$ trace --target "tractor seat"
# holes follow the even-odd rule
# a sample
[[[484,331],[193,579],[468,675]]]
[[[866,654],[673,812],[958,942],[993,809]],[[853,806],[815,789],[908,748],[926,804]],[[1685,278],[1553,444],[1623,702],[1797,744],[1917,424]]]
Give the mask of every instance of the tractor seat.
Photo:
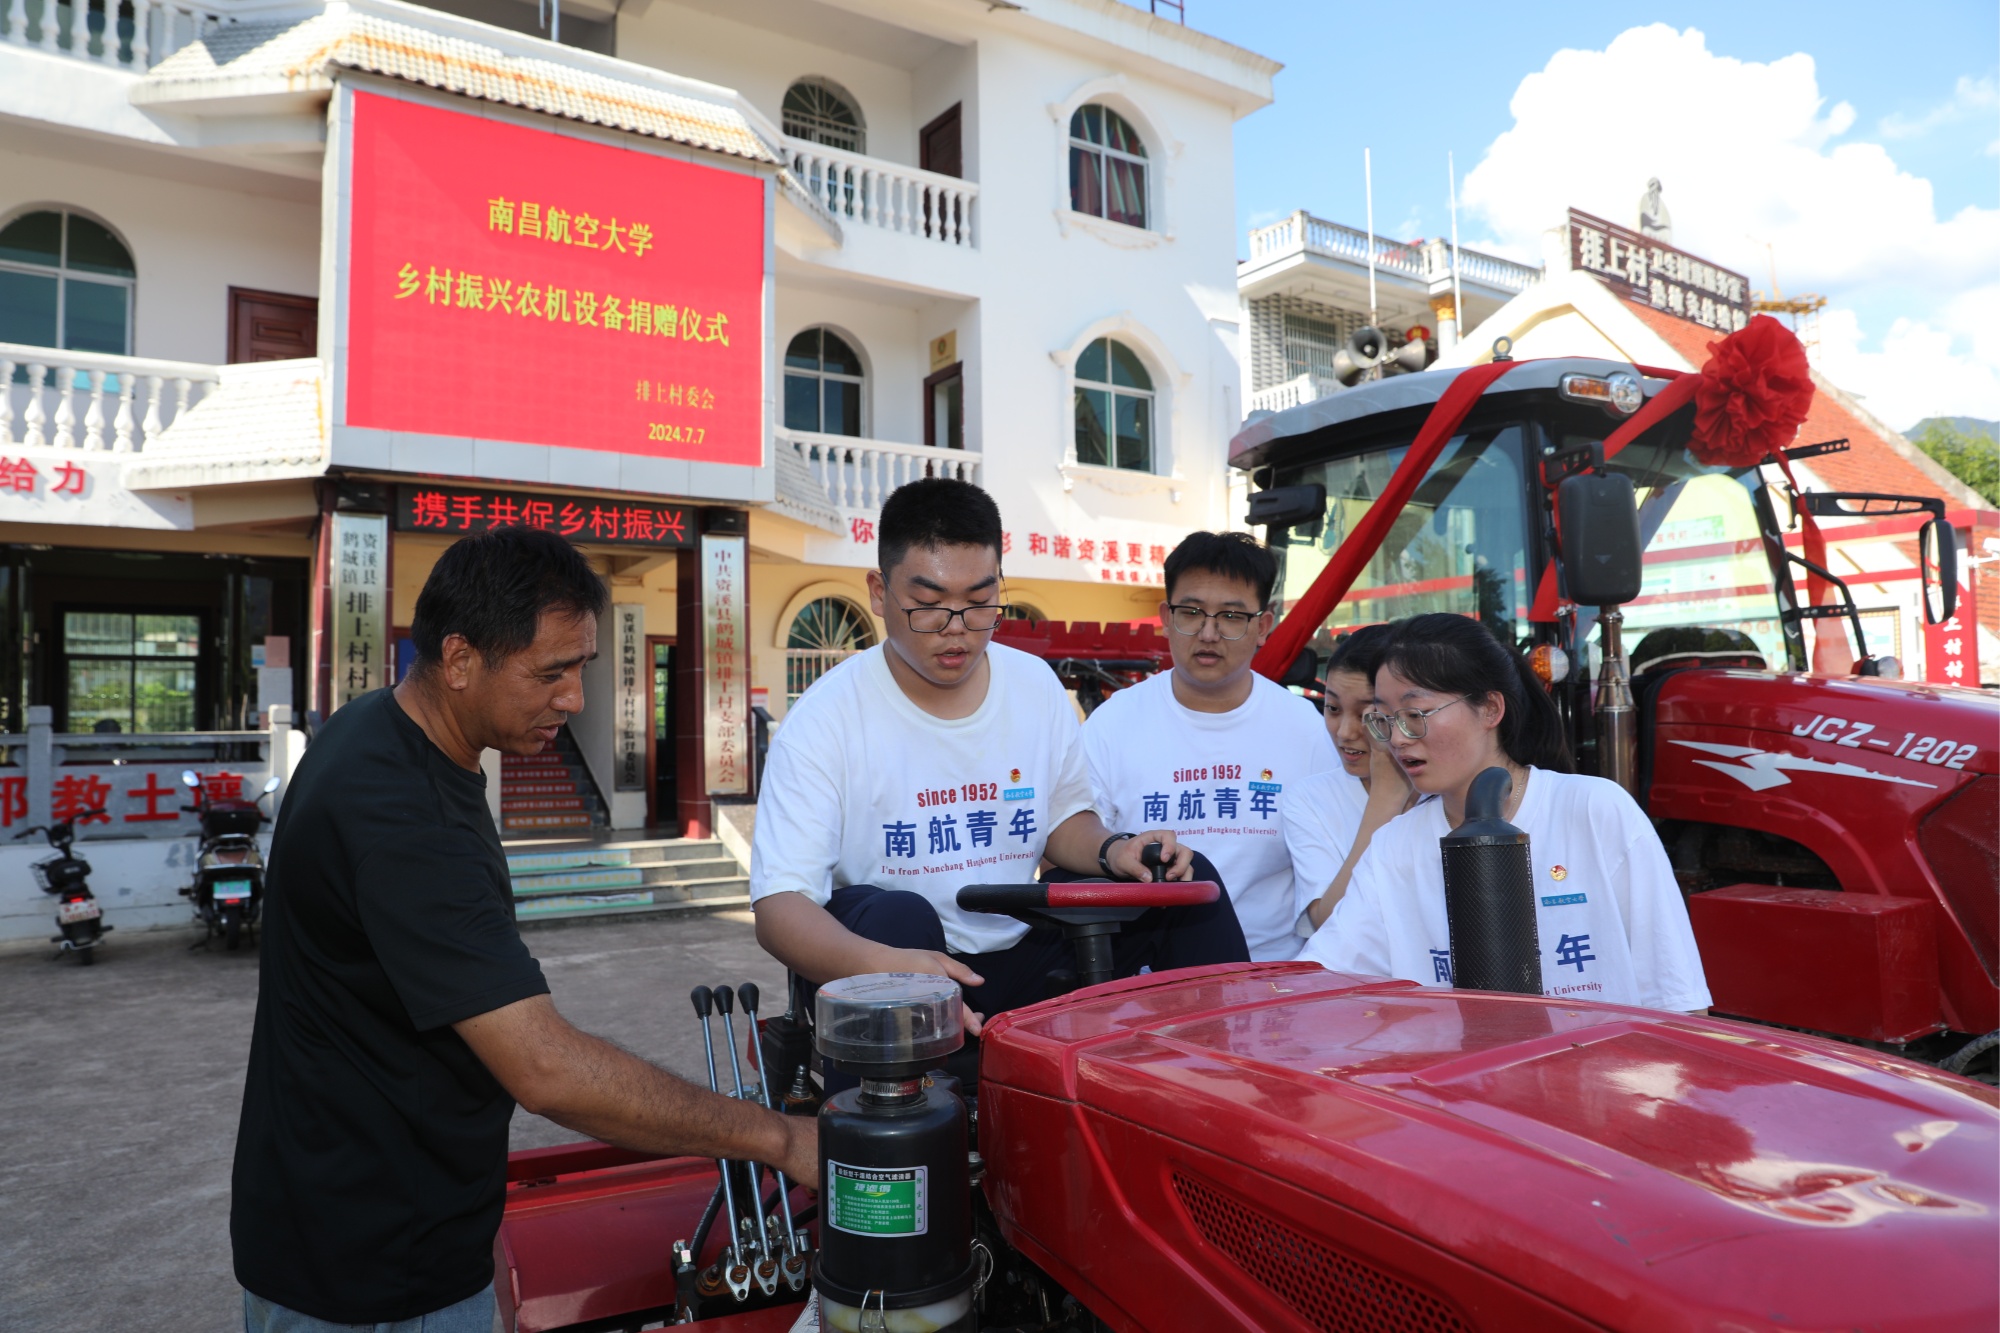
[[[1087,986],[1111,979],[1114,971],[1111,938],[1125,925],[1152,909],[1213,904],[1221,890],[1214,881],[1122,881],[1084,880],[1068,882],[968,885],[958,890],[957,903],[962,910],[1011,916],[1033,927],[1053,927],[1061,930],[1077,950],[1077,985]]]

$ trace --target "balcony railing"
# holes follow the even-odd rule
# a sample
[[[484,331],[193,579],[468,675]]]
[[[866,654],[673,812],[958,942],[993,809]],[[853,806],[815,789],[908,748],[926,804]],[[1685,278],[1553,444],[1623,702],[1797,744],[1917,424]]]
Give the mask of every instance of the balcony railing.
[[[186,45],[232,19],[211,8],[168,0],[126,0],[125,4],[59,3],[54,0],[0,0],[0,39],[9,44],[72,57],[96,64],[142,73]],[[116,17],[107,23],[107,12]]]
[[[792,174],[801,187],[837,218],[954,247],[975,248],[974,212],[979,186],[955,177],[901,166],[886,161],[788,136],[784,142]]]
[[[795,449],[817,482],[825,488],[829,502],[840,510],[878,510],[886,496],[904,483],[933,475],[980,483],[981,455],[971,452],[816,433],[785,431],[780,435],[780,446]]]
[[[1316,218],[1302,211],[1250,233],[1250,248],[1253,261],[1299,251],[1365,266],[1368,262],[1370,238],[1365,231]],[[1373,242],[1376,271],[1427,282],[1451,276],[1452,247],[1440,240],[1405,243],[1375,236]],[[1460,247],[1458,254],[1460,280],[1510,292],[1520,292],[1542,280],[1542,269]]]
[[[173,362],[0,343],[0,447],[11,446],[141,452],[218,384],[221,369],[213,365]]]
[[[1305,373],[1285,382],[1257,391],[1250,395],[1249,408],[1251,412],[1263,411],[1278,412],[1331,395],[1342,387],[1338,382],[1309,373]]]

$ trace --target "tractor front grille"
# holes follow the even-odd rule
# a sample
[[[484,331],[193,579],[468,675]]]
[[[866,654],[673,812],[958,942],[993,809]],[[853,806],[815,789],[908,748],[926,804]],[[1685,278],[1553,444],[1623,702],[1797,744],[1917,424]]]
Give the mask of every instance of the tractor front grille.
[[[1474,1333],[1474,1326],[1448,1302],[1361,1259],[1337,1251],[1266,1214],[1183,1174],[1173,1175],[1174,1190],[1202,1236],[1314,1327],[1330,1333]]]

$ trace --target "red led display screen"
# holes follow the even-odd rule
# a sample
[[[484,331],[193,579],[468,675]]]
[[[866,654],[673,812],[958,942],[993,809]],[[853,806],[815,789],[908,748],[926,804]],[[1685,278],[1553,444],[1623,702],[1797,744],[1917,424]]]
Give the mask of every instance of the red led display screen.
[[[366,93],[354,95],[345,421],[351,426],[753,466],[762,464],[765,184],[760,178]]]

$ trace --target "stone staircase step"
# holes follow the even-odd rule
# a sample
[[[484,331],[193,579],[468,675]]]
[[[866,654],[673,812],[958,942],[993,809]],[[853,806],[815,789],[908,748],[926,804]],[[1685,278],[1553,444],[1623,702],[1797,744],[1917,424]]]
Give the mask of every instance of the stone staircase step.
[[[503,814],[522,813],[541,811],[572,811],[580,814],[586,811],[585,800],[580,796],[571,794],[548,796],[504,796],[501,805]]]
[[[585,830],[594,827],[587,811],[572,811],[552,813],[503,814],[502,825],[504,831],[544,831],[574,829]]]
[[[739,874],[731,877],[691,880],[658,887],[553,893],[516,899],[516,914],[521,923],[580,917],[715,909],[748,905],[748,880]]]

